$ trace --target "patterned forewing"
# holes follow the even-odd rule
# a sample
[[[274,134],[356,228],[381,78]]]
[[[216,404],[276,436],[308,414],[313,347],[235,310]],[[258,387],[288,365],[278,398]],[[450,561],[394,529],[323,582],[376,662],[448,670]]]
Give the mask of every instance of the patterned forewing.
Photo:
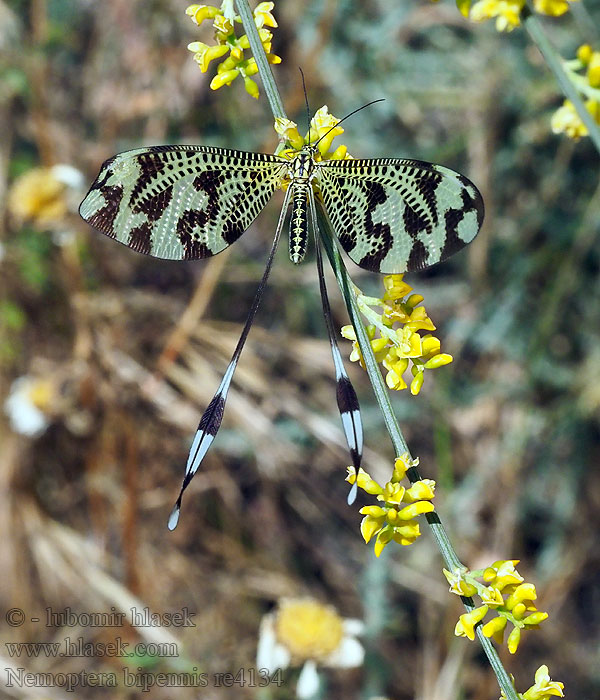
[[[286,162],[276,156],[210,147],[188,146],[158,146],[124,152],[106,161],[80,208],[80,215],[98,230],[140,252],[164,259],[196,259],[214,256],[240,237],[264,207],[279,185],[286,170]]]
[[[315,178],[316,190],[342,246],[352,260],[365,269],[388,274],[419,270],[432,265],[450,256],[471,241],[479,231],[484,213],[483,201],[477,189],[467,178],[445,167],[415,160],[397,159],[350,160],[321,162]]]

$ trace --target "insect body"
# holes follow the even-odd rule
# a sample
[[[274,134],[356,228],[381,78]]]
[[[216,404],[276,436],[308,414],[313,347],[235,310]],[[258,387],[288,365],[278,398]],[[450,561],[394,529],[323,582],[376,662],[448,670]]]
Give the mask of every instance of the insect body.
[[[82,217],[100,231],[139,252],[161,258],[177,260],[205,259],[225,249],[243,235],[277,189],[288,186],[269,258],[238,343],[222,381],[200,421],[190,452],[181,490],[168,522],[171,530],[177,525],[183,492],[198,469],[220,426],[229,387],[269,275],[290,199],[292,203],[289,251],[293,263],[302,262],[307,249],[309,219],[315,235],[320,289],[336,373],[337,397],[343,428],[356,471],[360,467],[363,437],[358,401],[347,374],[336,341],[327,298],[316,215],[316,203],[323,209],[343,249],[355,263],[368,270],[384,273],[397,273],[427,268],[459,250],[476,236],[483,218],[483,202],[477,189],[467,178],[447,168],[415,160],[399,159],[316,160],[316,146],[306,146],[290,159],[281,156],[199,146],[159,146],[126,151],[106,161],[79,209]]]
[[[290,259],[295,263],[301,262],[305,256],[308,239],[308,223],[307,210],[311,187],[311,180],[317,171],[318,167],[313,160],[314,148],[307,146],[292,160],[290,173],[292,192],[292,208],[290,222],[289,247]]]

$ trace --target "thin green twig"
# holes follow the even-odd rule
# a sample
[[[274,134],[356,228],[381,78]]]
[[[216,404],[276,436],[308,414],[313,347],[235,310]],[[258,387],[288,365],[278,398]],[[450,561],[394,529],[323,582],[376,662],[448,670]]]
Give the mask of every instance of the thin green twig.
[[[380,373],[364,326],[361,319],[352,283],[335,242],[331,225],[325,213],[318,207],[317,215],[322,239],[341,291],[362,352],[368,374],[385,421],[396,455],[410,454],[406,441],[398,424],[391,405],[388,392]],[[254,22],[247,0],[236,0],[237,7],[250,43],[274,117],[285,117],[283,105]],[[485,637],[479,625],[475,631],[507,700],[519,700],[510,678],[502,664],[496,650],[489,639]],[[446,565],[452,571],[462,566],[460,561],[436,512],[425,514]],[[416,468],[412,467],[406,474],[413,483],[421,478]],[[462,597],[463,602],[468,611],[475,607],[472,598]]]
[[[588,130],[589,136],[600,154],[600,128],[586,107],[577,89],[570,79],[562,64],[562,59],[546,35],[538,18],[528,11],[524,19],[524,25],[532,40],[538,47],[550,69],[553,73],[565,96],[574,106],[580,118]]]
[[[331,225],[325,213],[319,207],[317,213],[321,237],[347,307],[358,341],[368,375],[381,410],[397,457],[405,453],[411,454],[395,416],[389,398],[389,393],[381,375],[364,326],[360,317],[360,313],[350,278],[338,249],[334,242],[334,236]],[[508,700],[519,700],[510,678],[503,666],[497,652],[490,639],[484,636],[479,625],[475,630],[479,640],[501,687]],[[447,533],[436,512],[425,514],[446,565],[450,572],[463,567],[451,543]],[[412,467],[406,474],[412,483],[421,479],[417,469]],[[469,611],[475,607],[472,598],[462,597],[465,608]]]
[[[259,74],[261,78],[270,107],[273,114],[274,118],[287,118],[282,100],[264,50],[255,24],[253,15],[247,0],[236,0],[237,7],[244,29],[249,41],[251,50],[257,64]]]

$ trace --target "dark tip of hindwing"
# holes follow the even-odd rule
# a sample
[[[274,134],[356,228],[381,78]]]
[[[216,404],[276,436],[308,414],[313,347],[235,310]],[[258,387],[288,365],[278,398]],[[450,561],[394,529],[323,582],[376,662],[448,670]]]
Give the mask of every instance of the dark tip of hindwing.
[[[340,412],[350,412],[358,410],[359,406],[357,396],[353,386],[348,377],[349,376],[340,376],[337,382],[336,395],[338,405]]]
[[[352,384],[346,375],[340,375],[337,382],[336,397],[344,431],[354,466],[357,471],[360,467],[362,458],[363,442],[363,431],[359,405],[356,393]]]
[[[223,418],[225,401],[223,394],[220,390],[212,399],[201,419],[189,453],[186,471],[179,496],[168,520],[168,530],[174,530],[178,525],[183,494],[199,467],[215,437]]]
[[[353,464],[353,465],[358,472],[359,467],[360,469],[362,458],[362,449],[361,452],[357,451],[356,449],[350,448],[350,452]]]
[[[221,424],[224,412],[225,400],[221,391],[219,391],[213,398],[204,413],[200,421],[198,429],[201,432],[215,436]]]

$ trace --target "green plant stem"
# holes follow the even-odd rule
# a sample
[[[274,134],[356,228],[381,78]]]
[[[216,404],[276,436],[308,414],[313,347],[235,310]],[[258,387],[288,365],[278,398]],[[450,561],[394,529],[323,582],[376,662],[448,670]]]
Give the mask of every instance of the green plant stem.
[[[321,236],[329,259],[342,293],[364,359],[368,374],[385,421],[396,455],[410,454],[406,441],[398,424],[391,405],[387,388],[381,376],[364,326],[361,319],[352,283],[337,247],[334,242],[334,235],[330,222],[320,206],[316,208]],[[285,117],[283,105],[254,22],[247,0],[236,0],[237,7],[250,43],[274,117]],[[484,636],[479,625],[476,629],[476,633],[507,700],[519,700],[509,676],[504,668],[496,651],[490,640]],[[452,571],[462,565],[436,512],[425,514],[446,565]],[[406,474],[412,483],[421,479],[416,468],[412,467]],[[471,610],[475,607],[472,598],[462,597],[463,602],[467,610]]]
[[[274,77],[255,24],[253,15],[247,0],[236,0],[236,4],[244,29],[249,41],[251,50],[257,64],[259,74],[261,78],[270,107],[273,114],[274,118],[287,118],[281,97],[276,85]]]
[[[524,25],[532,40],[537,46],[560,86],[566,98],[571,101],[583,123],[588,128],[589,136],[600,154],[600,128],[586,107],[578,91],[569,78],[563,67],[561,58],[542,29],[542,25],[536,17],[528,11],[524,19]]]
[[[322,241],[335,274],[353,325],[371,384],[383,415],[396,455],[400,456],[405,453],[410,454],[406,441],[398,424],[389,399],[389,393],[380,372],[372,350],[366,330],[362,322],[352,283],[337,247],[334,242],[334,235],[330,222],[319,206],[317,212]],[[501,687],[508,700],[520,700],[508,674],[504,668],[496,650],[489,638],[485,637],[478,625],[476,632],[479,640]],[[425,514],[442,555],[443,560],[450,571],[463,567],[436,512]],[[406,474],[412,483],[421,479],[417,469],[412,467]],[[462,597],[463,602],[468,612],[476,606],[471,598]]]

